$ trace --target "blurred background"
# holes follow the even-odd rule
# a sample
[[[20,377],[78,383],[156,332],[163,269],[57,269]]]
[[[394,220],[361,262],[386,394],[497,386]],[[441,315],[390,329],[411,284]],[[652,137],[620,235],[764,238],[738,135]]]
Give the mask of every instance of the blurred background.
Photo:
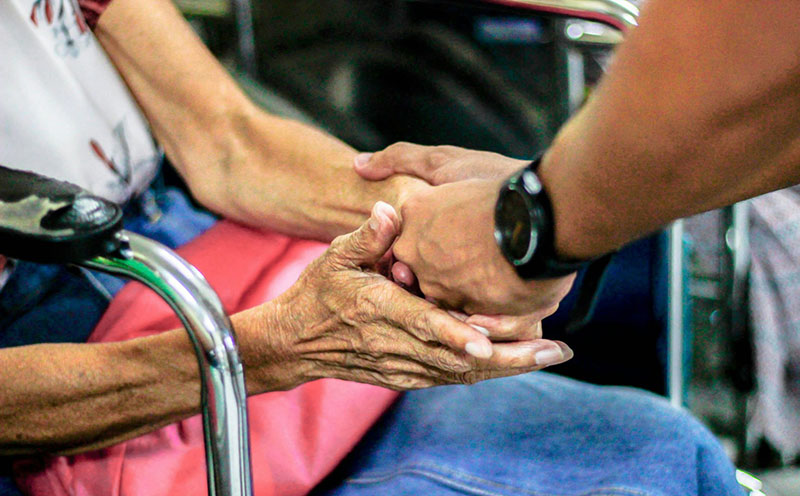
[[[178,4],[201,37],[255,100],[270,111],[320,126],[362,151],[378,150],[399,140],[425,144],[453,144],[528,159],[546,147],[564,121],[585,101],[609,64],[623,33],[607,24],[537,11],[526,2],[371,0],[177,0]],[[800,253],[800,215],[800,192],[795,188],[693,218],[623,249],[615,257],[599,289],[597,305],[589,323],[575,330],[565,329],[581,280],[556,314],[545,322],[545,335],[570,342],[577,355],[554,371],[593,383],[626,385],[650,390],[692,410],[720,438],[736,465],[763,480],[762,495],[800,496]]]

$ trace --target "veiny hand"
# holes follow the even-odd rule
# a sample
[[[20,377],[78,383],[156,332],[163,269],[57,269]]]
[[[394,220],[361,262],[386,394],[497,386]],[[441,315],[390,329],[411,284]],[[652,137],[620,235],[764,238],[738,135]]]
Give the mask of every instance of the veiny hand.
[[[295,285],[273,302],[272,327],[282,330],[284,360],[295,364],[303,382],[319,378],[330,377],[374,384],[394,389],[411,389],[451,383],[468,383],[535,370],[568,360],[573,352],[563,343],[538,339],[509,343],[492,343],[478,331],[429,302],[410,294],[375,271],[375,267],[391,246],[400,228],[399,217],[389,205],[379,202],[373,209],[370,219],[355,232],[335,239],[328,251],[308,267]]]
[[[453,309],[461,309],[468,314],[536,315],[542,318],[552,312],[571,287],[575,275],[553,279],[530,281],[522,280],[503,256],[494,238],[494,206],[503,180],[472,179],[443,185],[423,191],[409,198],[402,206],[403,230],[393,248],[394,256],[409,267],[417,277],[422,294],[438,303]]]
[[[527,161],[513,159],[496,153],[472,150],[451,146],[425,146],[408,143],[396,143],[377,153],[363,153],[357,156],[353,167],[360,176],[372,180],[383,180],[395,174],[405,174],[421,178],[433,185],[438,185],[471,179],[502,180],[526,165]],[[468,319],[464,316],[466,322],[484,329],[493,340],[530,339],[542,336],[540,320],[557,311],[558,301],[549,307],[541,307],[548,301],[547,297],[558,282],[541,282],[544,299],[540,301],[523,298],[519,303],[524,306],[534,305],[529,309],[518,308],[522,315],[471,315]],[[423,274],[424,279],[421,283],[428,292],[423,291],[427,296],[438,295],[439,300],[452,304],[454,300],[442,296],[448,285],[440,279],[445,275],[439,274],[438,291],[431,286],[437,285],[433,274]],[[392,268],[393,279],[407,287],[417,286],[416,277],[411,267],[401,261]],[[470,223],[467,230],[477,225],[467,205],[463,215]],[[423,267],[423,255],[432,253],[424,248],[419,250],[420,257],[414,262],[417,268]],[[573,278],[566,278],[563,282],[565,295],[571,285]],[[463,301],[478,299],[475,292],[471,298],[468,291],[464,291]],[[400,212],[410,212],[421,208],[412,202],[412,206],[404,208]],[[493,282],[484,282],[484,287],[490,284],[500,286],[500,279]],[[493,217],[488,219],[484,225],[493,225]],[[436,265],[431,259],[426,265],[430,267]],[[479,291],[480,281],[476,281],[475,291]],[[510,290],[506,297],[511,298],[514,292]],[[501,268],[500,275],[508,272]],[[475,271],[472,278],[478,277]],[[408,260],[412,256],[406,253]],[[508,281],[515,281],[509,276]],[[477,271],[477,263],[473,269]]]

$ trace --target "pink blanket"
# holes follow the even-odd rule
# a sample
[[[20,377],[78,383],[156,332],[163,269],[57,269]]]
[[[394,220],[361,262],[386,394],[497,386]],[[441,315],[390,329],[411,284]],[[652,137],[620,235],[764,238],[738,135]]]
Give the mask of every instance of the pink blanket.
[[[319,380],[286,392],[269,393],[248,399],[255,495],[304,495],[336,466],[398,395],[394,392],[376,387],[334,380]],[[201,417],[196,416],[146,435],[97,452],[20,462],[16,468],[19,484],[27,493],[39,495],[165,496],[207,494]],[[223,221],[178,252],[196,266],[218,292],[226,310],[233,312],[252,307],[285,291],[297,278],[305,266],[324,251],[326,246],[320,243],[294,239],[272,233],[258,232]],[[155,294],[138,284],[128,284],[116,297],[91,337],[91,341],[120,341],[180,327],[172,311]]]

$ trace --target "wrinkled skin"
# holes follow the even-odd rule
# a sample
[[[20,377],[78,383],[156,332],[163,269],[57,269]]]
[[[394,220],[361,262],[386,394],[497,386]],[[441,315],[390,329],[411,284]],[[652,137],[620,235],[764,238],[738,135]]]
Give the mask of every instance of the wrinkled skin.
[[[308,267],[294,286],[275,301],[275,320],[290,328],[283,332],[285,360],[298,364],[297,368],[303,376],[299,382],[325,377],[330,377],[373,384],[398,390],[413,389],[445,384],[469,383],[536,370],[570,359],[573,352],[563,343],[538,339],[493,344],[481,333],[432,303],[412,295],[374,270],[395,239],[400,227],[399,217],[389,205],[378,203],[369,221],[354,233],[336,238],[326,253]]]
[[[494,207],[501,186],[507,177],[528,163],[493,153],[476,151],[450,146],[429,147],[399,142],[378,153],[358,155],[354,168],[363,178],[381,180],[396,174],[410,174],[437,186],[411,196],[402,206],[403,231],[393,249],[394,255],[403,264],[392,269],[395,277],[407,284],[416,277],[420,289],[426,297],[450,308],[460,309],[469,314],[519,316],[514,320],[474,316],[470,323],[500,324],[504,331],[491,331],[508,339],[532,337],[531,324],[554,312],[574,281],[574,274],[562,278],[530,281],[521,280],[501,253],[494,239]]]

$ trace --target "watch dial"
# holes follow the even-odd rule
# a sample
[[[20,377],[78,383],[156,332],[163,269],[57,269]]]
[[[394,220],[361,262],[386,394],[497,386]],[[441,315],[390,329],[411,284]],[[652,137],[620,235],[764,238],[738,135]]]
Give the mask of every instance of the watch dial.
[[[500,208],[498,212],[498,228],[500,226],[503,246],[507,254],[515,264],[525,262],[532,252],[532,246],[536,240],[532,239],[531,218],[531,213],[525,199],[518,191],[512,189],[505,191],[504,197],[500,203]]]

